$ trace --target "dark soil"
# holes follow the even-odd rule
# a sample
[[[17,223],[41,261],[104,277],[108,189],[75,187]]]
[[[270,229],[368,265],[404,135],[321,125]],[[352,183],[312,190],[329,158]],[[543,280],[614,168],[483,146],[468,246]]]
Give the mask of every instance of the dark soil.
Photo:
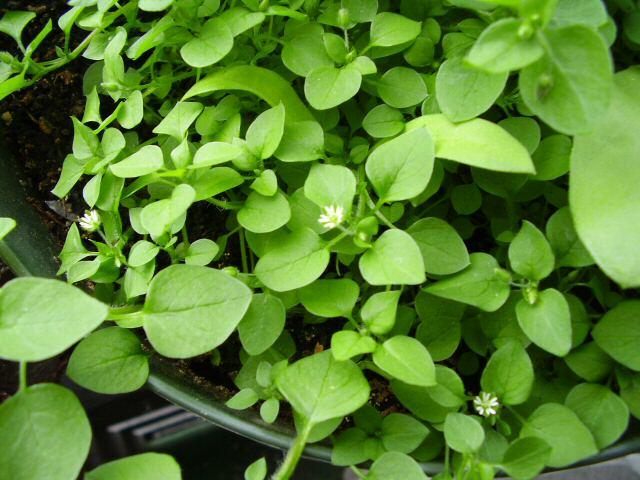
[[[16,160],[21,180],[29,201],[44,219],[58,242],[62,244],[69,221],[75,218],[71,205],[58,199],[50,193],[56,183],[64,157],[71,151],[73,132],[70,116],[81,116],[85,105],[82,90],[82,77],[87,63],[79,60],[70,64],[63,70],[52,73],[33,86],[5,98],[0,104],[0,128],[5,144]],[[50,18],[54,20],[69,8],[64,0],[30,1],[9,0],[0,10],[1,15],[7,10],[18,9],[36,12],[37,16],[26,28],[23,37],[26,43],[35,36]],[[64,38],[59,29],[55,28],[33,57],[37,60],[48,60],[56,57],[55,46],[62,45]],[[16,52],[13,40],[5,35],[0,35],[0,51]]]

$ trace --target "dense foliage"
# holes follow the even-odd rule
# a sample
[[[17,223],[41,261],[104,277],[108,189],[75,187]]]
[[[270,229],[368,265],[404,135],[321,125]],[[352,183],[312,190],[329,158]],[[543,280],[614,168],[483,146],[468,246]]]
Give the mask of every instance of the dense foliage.
[[[612,445],[625,433],[631,416],[640,417],[640,304],[633,289],[640,286],[640,71],[632,66],[640,43],[640,11],[631,0],[430,0],[241,0],[70,0],[70,11],[57,21],[67,40],[54,61],[36,63],[32,53],[54,27],[50,24],[24,48],[21,33],[33,14],[10,12],[0,22],[0,31],[15,38],[20,55],[0,54],[0,99],[80,55],[93,61],[84,77],[84,118],[72,118],[75,138],[53,194],[63,198],[80,186],[89,211],[70,229],[59,261],[69,284],[91,281],[93,297],[57,280],[17,279],[5,285],[0,294],[0,357],[22,363],[21,392],[0,407],[0,463],[12,479],[47,478],[68,480],[78,472],[88,451],[91,433],[79,403],[67,389],[51,384],[26,386],[25,364],[57,355],[79,341],[69,361],[68,374],[78,384],[101,393],[125,393],[145,385],[150,361],[133,329],[142,328],[153,349],[162,356],[183,359],[209,354],[214,365],[226,361],[217,348],[238,332],[242,365],[229,407],[242,410],[258,404],[263,422],[274,423],[285,400],[294,411],[298,436],[273,479],[290,479],[305,444],[331,438],[335,465],[351,466],[362,479],[425,479],[416,461],[443,460],[441,479],[491,479],[499,469],[520,480],[535,477],[544,467],[566,467]],[[156,478],[176,479],[181,475],[171,459],[151,454],[99,467],[86,479],[133,478],[146,468]],[[291,333],[322,322],[332,334],[330,344],[301,352]],[[268,474],[263,458],[248,467],[246,479],[261,480]],[[77,445],[65,455],[51,456],[46,444]],[[371,384],[392,399],[390,403],[370,402]],[[0,236],[13,226],[6,218],[0,225]],[[38,425],[27,430],[21,418],[29,418]],[[370,460],[368,472],[355,467]]]

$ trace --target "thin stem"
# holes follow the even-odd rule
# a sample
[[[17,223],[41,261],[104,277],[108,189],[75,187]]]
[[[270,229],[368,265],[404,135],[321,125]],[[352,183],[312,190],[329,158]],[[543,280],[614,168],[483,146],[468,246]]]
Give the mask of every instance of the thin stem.
[[[245,237],[244,233],[244,229],[241,228],[238,233],[240,246],[241,254],[242,269],[243,273],[248,273],[248,267],[246,247]]]
[[[327,243],[325,247],[326,249],[330,249],[332,246],[336,244],[344,238],[349,235],[353,235],[348,231],[344,231],[335,237]]]
[[[226,201],[219,200],[214,198],[207,198],[206,201],[221,208],[228,210],[238,210],[242,207],[242,203],[238,202],[239,203],[234,203]]]
[[[123,103],[119,103],[111,114],[105,119],[103,121],[94,131],[96,135],[103,131],[105,129],[114,121],[115,121],[121,108],[122,108],[124,104]]]
[[[523,424],[523,425],[527,423],[525,419],[510,406],[506,405],[508,406],[505,406],[513,415],[519,422]]]
[[[367,478],[366,477],[366,475],[360,471],[357,467],[354,466],[350,466],[350,468],[358,478],[363,479]]]
[[[27,369],[28,363],[26,362],[20,362],[19,365],[19,392],[21,392],[25,390],[28,386],[27,379]]]
[[[395,229],[396,227],[393,223],[386,218],[379,210],[375,210],[375,214],[387,227]]]
[[[272,476],[272,480],[289,480],[293,474],[297,465],[306,445],[312,426],[311,422],[306,422],[306,424],[296,437],[278,471]]]

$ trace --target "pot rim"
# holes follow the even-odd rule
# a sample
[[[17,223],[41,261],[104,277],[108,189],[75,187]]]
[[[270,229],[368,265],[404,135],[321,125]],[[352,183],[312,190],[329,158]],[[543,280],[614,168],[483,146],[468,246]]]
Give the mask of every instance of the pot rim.
[[[174,369],[170,369],[156,354],[151,359],[151,367],[147,386],[150,390],[169,401],[225,429],[268,446],[284,450],[293,442],[295,434],[292,428],[281,423],[269,424],[263,422],[257,414],[251,410],[241,411],[232,410],[212,394]],[[0,177],[0,189],[4,194],[0,199],[0,216],[7,216],[15,219],[18,226],[4,241],[0,240],[0,257],[17,276],[31,276],[56,277],[57,265],[53,240],[42,220],[26,200],[24,192],[18,181],[11,155],[0,144],[0,171],[4,172]],[[640,432],[603,450],[598,453],[564,469],[592,465],[633,453],[640,453]],[[307,458],[330,462],[332,448],[325,443],[308,444],[303,454]],[[420,464],[427,474],[436,474],[443,470],[443,462],[425,462]]]

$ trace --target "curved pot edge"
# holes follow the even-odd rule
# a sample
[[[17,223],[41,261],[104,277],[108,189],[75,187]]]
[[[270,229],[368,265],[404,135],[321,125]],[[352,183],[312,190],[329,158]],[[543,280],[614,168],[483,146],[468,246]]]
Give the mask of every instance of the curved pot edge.
[[[7,216],[15,219],[19,225],[4,241],[0,241],[0,257],[13,271],[18,276],[32,276],[55,277],[58,265],[54,251],[54,242],[41,219],[25,199],[25,193],[19,184],[15,171],[15,166],[11,161],[12,156],[0,143],[0,169],[3,173],[0,177],[0,189],[4,194],[0,199],[0,216]],[[169,401],[223,428],[268,446],[286,450],[293,441],[293,430],[263,423],[253,412],[240,412],[230,409],[195,384],[162,368],[159,362],[152,361],[150,374],[147,386],[150,390]],[[634,438],[629,438],[567,468],[592,465],[633,453],[640,453],[640,433]],[[331,450],[326,444],[311,444],[306,447],[304,455],[309,458],[330,462]],[[441,472],[444,464],[437,462],[420,463],[427,474],[435,474]]]

